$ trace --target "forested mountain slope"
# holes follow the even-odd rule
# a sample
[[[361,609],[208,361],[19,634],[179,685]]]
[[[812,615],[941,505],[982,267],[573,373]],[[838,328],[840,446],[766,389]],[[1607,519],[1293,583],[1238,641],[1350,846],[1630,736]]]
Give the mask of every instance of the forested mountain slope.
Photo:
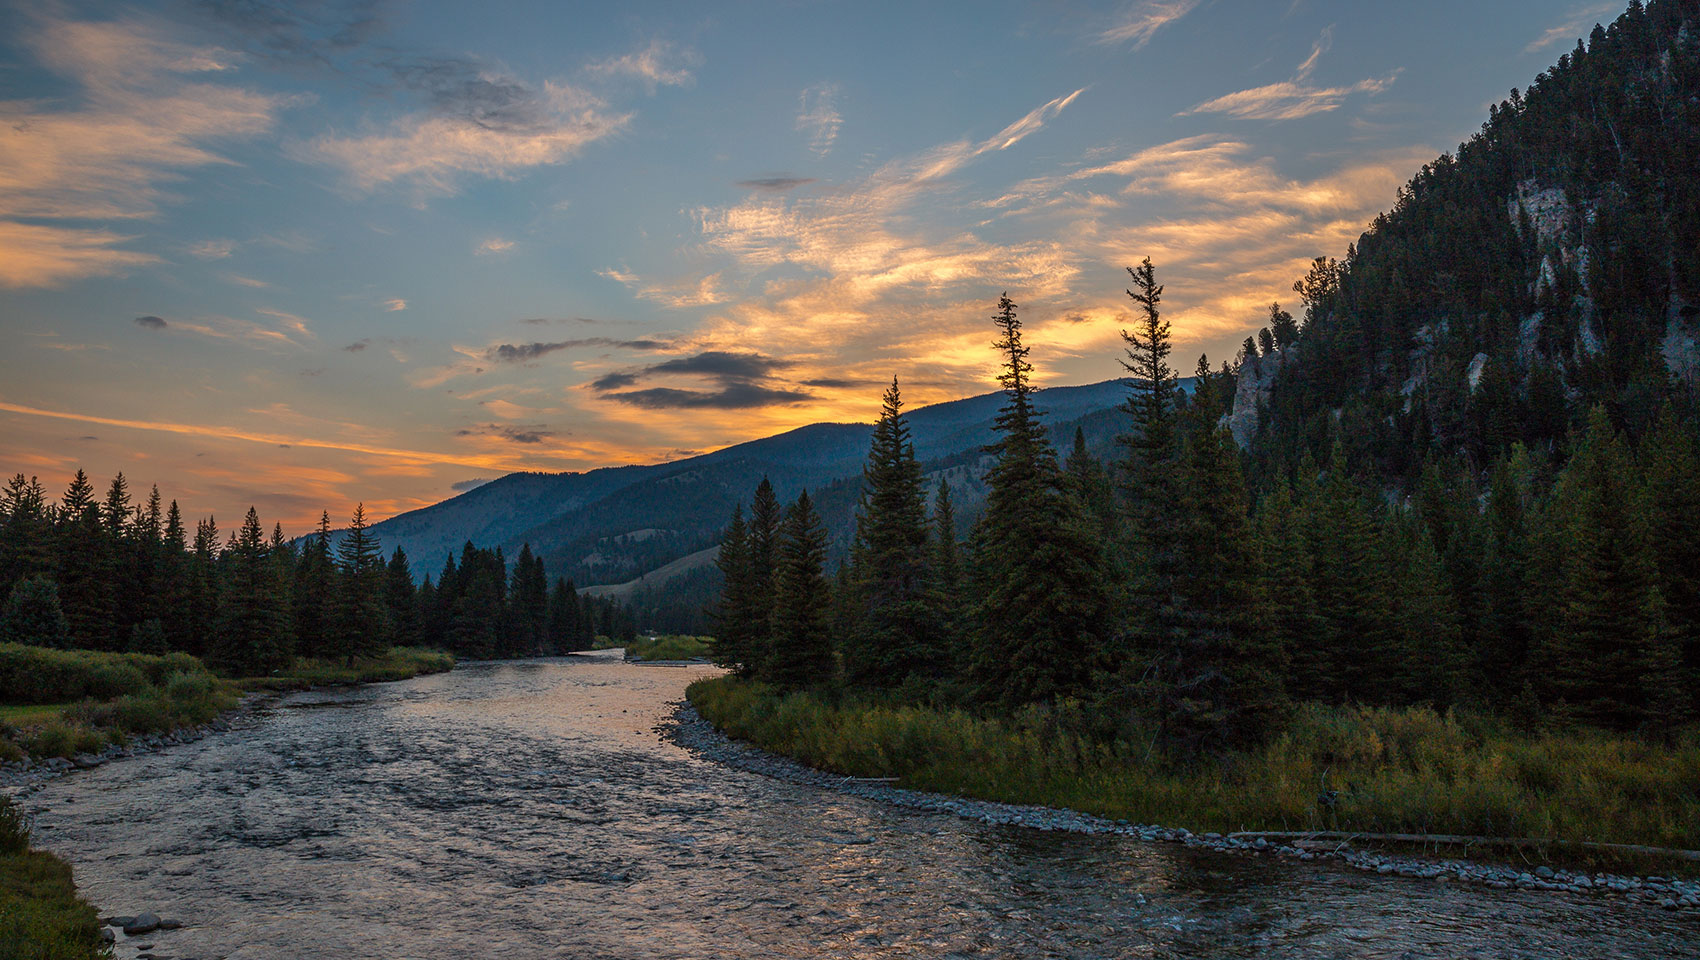
[[[1428,456],[1453,457],[1481,469],[1519,443],[1554,446],[1598,403],[1631,435],[1639,435],[1675,380],[1693,387],[1700,361],[1700,50],[1700,5],[1691,0],[1656,0],[1644,7],[1638,2],[1522,90],[1493,106],[1480,134],[1423,168],[1341,261],[1320,260],[1297,288],[1308,310],[1297,363],[1286,363],[1272,385],[1254,448],[1262,461],[1291,465],[1306,451],[1323,461],[1333,421],[1339,423],[1349,456],[1389,480],[1413,479]]]

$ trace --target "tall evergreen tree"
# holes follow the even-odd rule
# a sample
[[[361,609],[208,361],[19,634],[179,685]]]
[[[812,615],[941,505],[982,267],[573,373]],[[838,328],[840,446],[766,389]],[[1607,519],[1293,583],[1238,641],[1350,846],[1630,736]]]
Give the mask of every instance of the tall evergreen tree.
[[[543,561],[531,552],[529,543],[525,543],[515,562],[508,597],[514,620],[513,654],[519,656],[533,656],[540,652],[543,642],[548,610],[547,579]]]
[[[828,681],[833,675],[833,660],[829,624],[830,593],[823,573],[826,533],[805,490],[787,512],[784,520],[775,581],[775,600],[771,649],[759,676],[784,688],[800,688]]]
[[[322,511],[319,523],[314,533],[305,539],[295,571],[293,620],[296,626],[298,651],[304,656],[326,658],[341,655],[334,645],[333,620],[337,601],[336,572],[332,550],[331,523],[327,511]]]
[[[976,572],[979,580],[978,638],[974,676],[979,698],[1012,706],[1086,694],[1092,674],[1103,666],[1105,623],[1109,609],[1103,552],[1078,500],[1067,487],[1032,400],[1031,368],[1014,302],[1002,296],[993,319],[1001,333],[994,345],[1005,358],[1000,379],[1007,399],[995,422],[999,440],[988,449],[995,459],[986,476],[987,504],[974,538]]]
[[[1228,432],[1217,425],[1220,412],[1207,361],[1200,362],[1190,439],[1181,468],[1180,498],[1172,505],[1178,528],[1169,575],[1170,592],[1159,612],[1161,639],[1146,675],[1148,690],[1155,695],[1164,738],[1178,753],[1193,754],[1256,742],[1271,731],[1285,705],[1286,656],[1263,617],[1261,569],[1237,449]]]
[[[213,663],[238,675],[261,675],[286,666],[290,656],[286,609],[256,510],[250,507],[227,558],[229,574],[225,580],[215,641],[210,653]]]
[[[862,495],[852,552],[852,589],[857,599],[851,635],[844,638],[844,661],[848,680],[859,686],[881,686],[900,683],[912,676],[936,676],[939,664],[939,624],[927,596],[927,528],[922,476],[903,415],[899,384],[895,378],[883,398],[882,413],[875,426],[862,481]]]
[[[1700,716],[1700,458],[1691,428],[1680,422],[1668,406],[1642,447],[1641,458],[1651,516],[1652,546],[1658,562],[1660,592],[1664,601],[1670,636],[1681,662],[1681,683],[1690,695],[1687,708],[1692,716]]]
[[[1179,391],[1175,374],[1166,361],[1171,351],[1169,322],[1162,318],[1160,309],[1163,287],[1156,282],[1154,265],[1146,257],[1138,268],[1127,268],[1134,286],[1125,292],[1136,304],[1140,315],[1133,333],[1122,331],[1127,353],[1121,364],[1132,377],[1131,391],[1124,409],[1130,416],[1130,431],[1118,438],[1128,452],[1123,471],[1129,516],[1127,552],[1131,582],[1127,586],[1136,613],[1130,627],[1136,642],[1147,645],[1159,642],[1163,630],[1157,618],[1167,596],[1179,531],[1171,508],[1178,498],[1176,424]]]
[[[745,640],[743,654],[750,670],[759,672],[768,653],[771,624],[765,621],[774,609],[776,601],[775,586],[783,513],[774,490],[768,478],[764,476],[758,485],[752,500],[749,525],[748,576],[751,610],[763,611],[764,622],[751,622],[751,632]]]
[[[63,608],[71,629],[72,642],[78,647],[101,650],[116,650],[119,646],[116,625],[115,573],[116,569],[115,543],[94,499],[92,484],[80,469],[68,487],[57,512],[55,535],[55,575]]]
[[[768,610],[758,605],[750,535],[739,504],[734,507],[732,518],[722,539],[716,562],[723,578],[723,586],[715,616],[715,639],[712,654],[715,663],[747,676],[753,668],[752,648],[768,631]]]
[[[408,559],[402,547],[396,546],[385,572],[385,595],[394,643],[402,645],[413,645],[420,642],[418,597]]]
[[[1595,407],[1577,449],[1554,491],[1562,539],[1567,542],[1558,593],[1559,632],[1549,639],[1543,662],[1551,701],[1563,700],[1570,715],[1587,723],[1617,728],[1664,727],[1676,719],[1680,661],[1668,630],[1645,493],[1632,479],[1630,456],[1600,407]]]
[[[356,657],[378,655],[390,645],[390,628],[383,581],[384,564],[379,541],[367,525],[362,504],[357,504],[348,529],[336,549],[338,569],[330,630],[332,650],[351,666]]]

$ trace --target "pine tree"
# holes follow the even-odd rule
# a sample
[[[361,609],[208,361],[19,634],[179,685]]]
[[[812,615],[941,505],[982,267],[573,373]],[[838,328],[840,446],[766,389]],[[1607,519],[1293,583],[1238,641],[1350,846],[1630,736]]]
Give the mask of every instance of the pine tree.
[[[1171,594],[1158,613],[1162,639],[1146,673],[1148,694],[1156,699],[1163,736],[1175,753],[1191,755],[1257,742],[1273,729],[1285,706],[1286,656],[1263,617],[1261,562],[1251,527],[1238,450],[1228,432],[1217,425],[1220,414],[1208,361],[1201,360],[1196,392],[1200,399],[1191,415],[1191,437],[1181,469],[1180,498],[1172,506],[1178,529],[1170,574]]]
[[[1443,709],[1454,704],[1462,695],[1467,664],[1460,614],[1441,559],[1427,525],[1419,522],[1390,533],[1386,541],[1396,552],[1386,563],[1399,572],[1394,581],[1391,628],[1396,635],[1392,643],[1396,654],[1388,666],[1388,678],[1377,700],[1403,704],[1426,702]]]
[[[116,625],[115,572],[116,568],[115,543],[93,497],[93,489],[84,471],[78,470],[57,511],[55,534],[55,575],[64,612],[70,625],[73,644],[78,647],[101,650],[114,650],[119,647]]]
[[[826,534],[805,490],[786,514],[778,557],[771,649],[759,677],[784,688],[801,688],[828,681],[833,675],[832,645],[828,630],[830,595],[823,571]]]
[[[397,546],[385,570],[385,595],[394,642],[401,646],[414,645],[420,643],[419,626],[418,598],[407,556],[401,547]]]
[[[844,661],[848,680],[855,686],[898,685],[912,676],[929,677],[938,674],[938,625],[926,593],[927,530],[922,475],[903,415],[899,385],[895,378],[883,398],[882,413],[875,426],[862,481],[862,495],[852,552],[851,586],[856,600],[851,634],[844,638]]]
[[[775,588],[782,509],[769,479],[765,475],[758,485],[752,500],[749,528],[748,573],[750,588],[750,607],[757,618],[750,621],[750,633],[743,643],[743,653],[748,670],[761,673],[770,646],[771,618],[776,603]]]
[[[224,591],[211,659],[220,667],[237,675],[264,675],[287,665],[291,654],[287,623],[287,609],[281,599],[275,566],[271,562],[256,509],[250,507],[227,558],[229,574],[224,583]]]
[[[964,644],[967,613],[967,579],[963,570],[957,537],[955,513],[948,481],[941,475],[934,499],[928,571],[929,602],[939,633],[939,653],[941,665],[956,677],[966,676],[972,660]]]
[[[1482,598],[1482,622],[1477,647],[1476,682],[1492,701],[1504,703],[1519,695],[1530,678],[1528,672],[1532,638],[1529,612],[1525,604],[1531,548],[1526,502],[1531,469],[1526,448],[1514,443],[1511,456],[1497,464],[1492,473],[1486,507],[1487,538],[1478,591]]]
[[[0,590],[9,591],[16,582],[29,577],[49,575],[53,570],[52,524],[45,492],[37,478],[26,479],[21,473],[14,476],[0,493]]]
[[[1000,379],[1007,399],[995,422],[999,440],[988,449],[995,461],[986,476],[987,504],[974,536],[975,567],[979,588],[974,684],[981,700],[1012,706],[1086,694],[1094,671],[1102,668],[1105,650],[1103,633],[1109,609],[1103,554],[1078,499],[1068,490],[1032,401],[1031,368],[1014,302],[1004,295],[993,318],[1001,333],[994,346],[1006,357]]]
[[[332,650],[351,666],[357,657],[381,654],[389,646],[390,629],[383,582],[384,565],[379,542],[366,525],[363,503],[356,506],[348,529],[336,548],[337,572],[330,633]]]
[[[1315,572],[1314,592],[1324,628],[1315,649],[1304,660],[1325,679],[1324,692],[1326,699],[1374,701],[1396,663],[1388,622],[1391,585],[1373,518],[1360,487],[1350,479],[1341,443],[1335,441],[1326,480],[1313,511],[1311,548]]]
[[[1286,482],[1279,482],[1260,503],[1257,518],[1258,551],[1262,559],[1264,608],[1273,641],[1285,654],[1289,665],[1282,684],[1293,698],[1301,700],[1324,700],[1328,687],[1321,672],[1325,667],[1316,658],[1316,646],[1324,625],[1316,610],[1313,590],[1314,566],[1309,546],[1305,514]]]
[[[548,611],[547,580],[542,560],[532,554],[529,543],[525,543],[515,562],[508,597],[513,616],[515,635],[511,641],[511,652],[517,656],[535,656],[541,650]]]
[[[1129,515],[1126,548],[1130,581],[1127,591],[1137,612],[1130,627],[1136,643],[1147,646],[1158,642],[1163,630],[1156,618],[1170,592],[1170,581],[1179,532],[1171,509],[1178,497],[1176,427],[1178,388],[1174,371],[1168,366],[1170,325],[1159,312],[1164,287],[1156,283],[1154,266],[1146,257],[1139,268],[1128,268],[1134,287],[1126,291],[1142,315],[1133,333],[1122,331],[1127,356],[1121,364],[1132,376],[1132,388],[1124,410],[1131,416],[1130,432],[1117,438],[1128,452],[1122,471]]]
[[[296,630],[298,651],[306,657],[329,658],[340,654],[334,647],[333,620],[336,601],[336,573],[332,550],[331,523],[327,511],[322,511],[320,521],[314,534],[305,539],[295,571],[293,618]]]
[[[731,521],[723,537],[716,561],[723,578],[723,586],[715,616],[715,639],[712,652],[714,662],[747,676],[754,666],[750,651],[757,638],[766,632],[768,610],[756,607],[754,574],[752,563],[750,537],[740,505],[735,506]]]
[[[1563,701],[1569,715],[1587,723],[1614,728],[1663,727],[1680,718],[1671,716],[1679,690],[1680,661],[1666,625],[1665,602],[1659,590],[1657,558],[1651,544],[1651,520],[1644,491],[1632,480],[1629,454],[1600,407],[1594,407],[1580,443],[1554,490],[1562,538],[1568,542],[1557,593],[1558,632],[1549,639],[1544,658],[1549,701]]]
[[[549,597],[549,623],[548,632],[551,652],[559,654],[582,649],[583,613],[574,584],[565,578],[557,578]]]
[[[1659,589],[1664,602],[1670,637],[1681,661],[1681,682],[1690,695],[1689,714],[1700,715],[1700,479],[1700,459],[1693,434],[1667,407],[1644,444],[1640,456],[1652,516],[1651,535],[1659,570]]]

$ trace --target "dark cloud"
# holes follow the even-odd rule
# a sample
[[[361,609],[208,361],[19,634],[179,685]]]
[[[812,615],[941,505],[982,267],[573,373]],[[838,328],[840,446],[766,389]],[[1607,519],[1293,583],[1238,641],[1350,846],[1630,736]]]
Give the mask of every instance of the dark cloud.
[[[815,178],[796,177],[785,175],[776,175],[771,177],[756,178],[737,181],[738,186],[750,189],[774,192],[781,192],[815,182]]]
[[[799,390],[769,387],[750,383],[735,383],[715,391],[703,391],[661,387],[605,394],[607,399],[647,409],[742,409],[793,404],[812,399],[813,395]]]
[[[659,350],[668,348],[669,344],[663,341],[643,339],[633,340],[620,340],[603,337],[592,337],[553,342],[535,342],[527,344],[502,344],[489,348],[485,353],[487,360],[506,363],[521,363],[533,360],[554,352],[584,347],[600,347],[642,350]]]
[[[860,379],[826,378],[818,378],[801,381],[802,386],[825,388],[849,388],[872,387],[885,385],[883,381]]]
[[[625,388],[635,385],[638,379],[638,374],[626,372],[614,372],[605,375],[592,382],[592,387],[599,391],[606,391]]]
[[[452,490],[462,493],[476,488],[491,482],[492,478],[474,478],[455,482],[450,485]]]
[[[99,440],[98,436],[90,435],[85,435],[78,438],[80,441],[89,442],[95,442]]]
[[[722,351],[709,351],[689,357],[675,358],[646,368],[645,373],[697,374],[728,380],[751,380],[764,378],[779,370],[792,366],[793,362],[754,353],[738,353]]]
[[[455,436],[495,436],[515,443],[526,444],[536,444],[556,435],[555,431],[549,430],[546,425],[516,425],[491,423],[458,430]]]
[[[164,319],[160,317],[152,315],[147,315],[134,318],[133,322],[142,327],[149,329],[164,329],[168,326],[168,322]]]
[[[342,350],[353,353],[365,350],[370,344],[370,340],[363,340],[355,342],[343,347]]]
[[[488,65],[474,59],[455,57],[421,56],[381,61],[375,65],[388,72],[401,87],[424,94],[433,110],[442,115],[453,116],[485,129],[504,131],[524,131],[538,128],[549,121],[549,112],[542,94],[518,79],[498,74]]]
[[[522,318],[519,322],[523,324],[538,325],[578,323],[583,324],[595,324],[599,322],[595,319],[581,316],[568,318],[552,318],[542,317]]]
[[[592,388],[603,393],[606,399],[650,409],[676,408],[691,409],[740,409],[791,404],[814,398],[812,394],[788,385],[773,384],[773,373],[793,366],[794,362],[755,353],[708,351],[691,356],[674,358],[638,370],[609,373],[592,382]],[[707,390],[666,387],[626,390],[643,378],[659,374],[700,376],[716,383],[720,389]]]
[[[1088,322],[1090,318],[1082,314],[1073,314],[1060,318],[1067,322],[1078,324]]]

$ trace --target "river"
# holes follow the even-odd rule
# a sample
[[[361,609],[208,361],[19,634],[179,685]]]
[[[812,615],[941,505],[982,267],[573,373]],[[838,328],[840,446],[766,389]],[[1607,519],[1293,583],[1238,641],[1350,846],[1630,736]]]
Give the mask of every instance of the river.
[[[606,657],[459,666],[454,672],[365,688],[288,695],[222,735],[58,779],[29,799],[37,811],[37,842],[72,862],[84,893],[107,915],[151,910],[186,926],[120,943],[114,955],[186,958],[337,958],[1239,957],[1300,958],[1694,957],[1700,954],[1700,926],[1691,919],[1597,895],[1499,891],[1368,875],[1326,864],[1241,856],[1114,837],[1044,833],[907,810],[729,768],[693,755],[654,732],[688,682],[711,669],[629,665]]]

